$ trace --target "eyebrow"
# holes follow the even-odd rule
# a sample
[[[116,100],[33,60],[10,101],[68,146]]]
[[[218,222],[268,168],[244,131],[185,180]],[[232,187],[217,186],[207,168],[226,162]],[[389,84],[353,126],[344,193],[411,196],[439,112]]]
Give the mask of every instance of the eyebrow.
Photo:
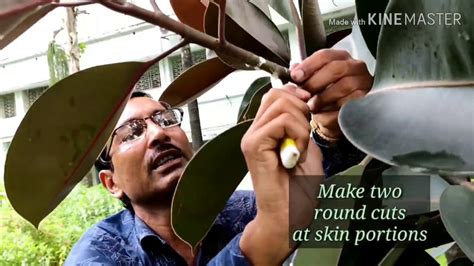
[[[144,118],[141,117],[130,117],[122,123],[117,127],[114,130],[114,131],[121,127],[125,126],[126,125],[130,122],[134,120],[139,120]],[[149,117],[157,113],[158,112],[162,111],[166,111],[168,109],[162,109],[156,108],[158,109],[153,109],[155,110],[151,112],[145,117]]]

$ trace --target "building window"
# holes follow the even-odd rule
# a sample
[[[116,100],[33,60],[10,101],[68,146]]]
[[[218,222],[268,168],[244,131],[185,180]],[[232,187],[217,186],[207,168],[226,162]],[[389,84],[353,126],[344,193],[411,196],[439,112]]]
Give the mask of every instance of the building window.
[[[1,95],[0,98],[0,117],[2,118],[6,118],[15,117],[16,115],[16,111],[15,98],[14,93],[9,93],[11,94]]]
[[[161,78],[159,68],[159,63],[157,63],[152,66],[144,73],[136,84],[135,86],[135,90],[146,90],[161,87]]]
[[[182,72],[182,66],[181,55],[177,55],[170,58],[170,63],[172,67],[172,70],[173,80],[177,78]],[[203,50],[194,51],[192,52],[192,56],[193,64],[196,64],[205,60],[206,60],[206,53],[205,49],[201,49]]]
[[[48,87],[41,87],[39,88],[31,89],[26,91],[27,103],[27,104],[26,108],[29,109],[32,105],[42,94],[47,88]]]

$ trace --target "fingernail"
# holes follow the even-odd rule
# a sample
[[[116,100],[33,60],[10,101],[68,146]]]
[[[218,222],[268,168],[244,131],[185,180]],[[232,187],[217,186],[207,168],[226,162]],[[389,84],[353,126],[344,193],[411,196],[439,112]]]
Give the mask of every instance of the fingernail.
[[[305,74],[303,70],[302,69],[298,69],[293,71],[293,75],[292,75],[294,80],[298,82],[303,80]]]
[[[290,70],[292,70],[296,68],[299,64],[300,63],[291,63],[290,61]]]

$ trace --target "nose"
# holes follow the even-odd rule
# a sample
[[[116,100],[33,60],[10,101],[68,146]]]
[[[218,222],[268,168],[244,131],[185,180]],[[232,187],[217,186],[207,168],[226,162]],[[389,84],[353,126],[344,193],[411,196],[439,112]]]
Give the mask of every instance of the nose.
[[[166,129],[164,129],[158,125],[151,121],[151,119],[147,121],[147,135],[148,146],[149,148],[153,148],[157,146],[158,144],[166,142],[170,140],[170,138],[167,134]]]

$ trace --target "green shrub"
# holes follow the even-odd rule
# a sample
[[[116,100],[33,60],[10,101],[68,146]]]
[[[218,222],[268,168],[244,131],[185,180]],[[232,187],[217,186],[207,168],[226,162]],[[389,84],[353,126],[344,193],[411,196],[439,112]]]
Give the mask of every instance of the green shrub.
[[[0,265],[16,265],[25,263],[29,265],[55,265],[63,263],[72,247],[87,229],[100,220],[122,209],[120,202],[108,194],[106,190],[100,186],[97,186],[88,188],[80,184],[71,193],[52,214],[49,215],[40,225],[38,230],[16,213],[11,206],[6,198],[0,198]],[[4,192],[4,186],[0,183],[0,192]]]

